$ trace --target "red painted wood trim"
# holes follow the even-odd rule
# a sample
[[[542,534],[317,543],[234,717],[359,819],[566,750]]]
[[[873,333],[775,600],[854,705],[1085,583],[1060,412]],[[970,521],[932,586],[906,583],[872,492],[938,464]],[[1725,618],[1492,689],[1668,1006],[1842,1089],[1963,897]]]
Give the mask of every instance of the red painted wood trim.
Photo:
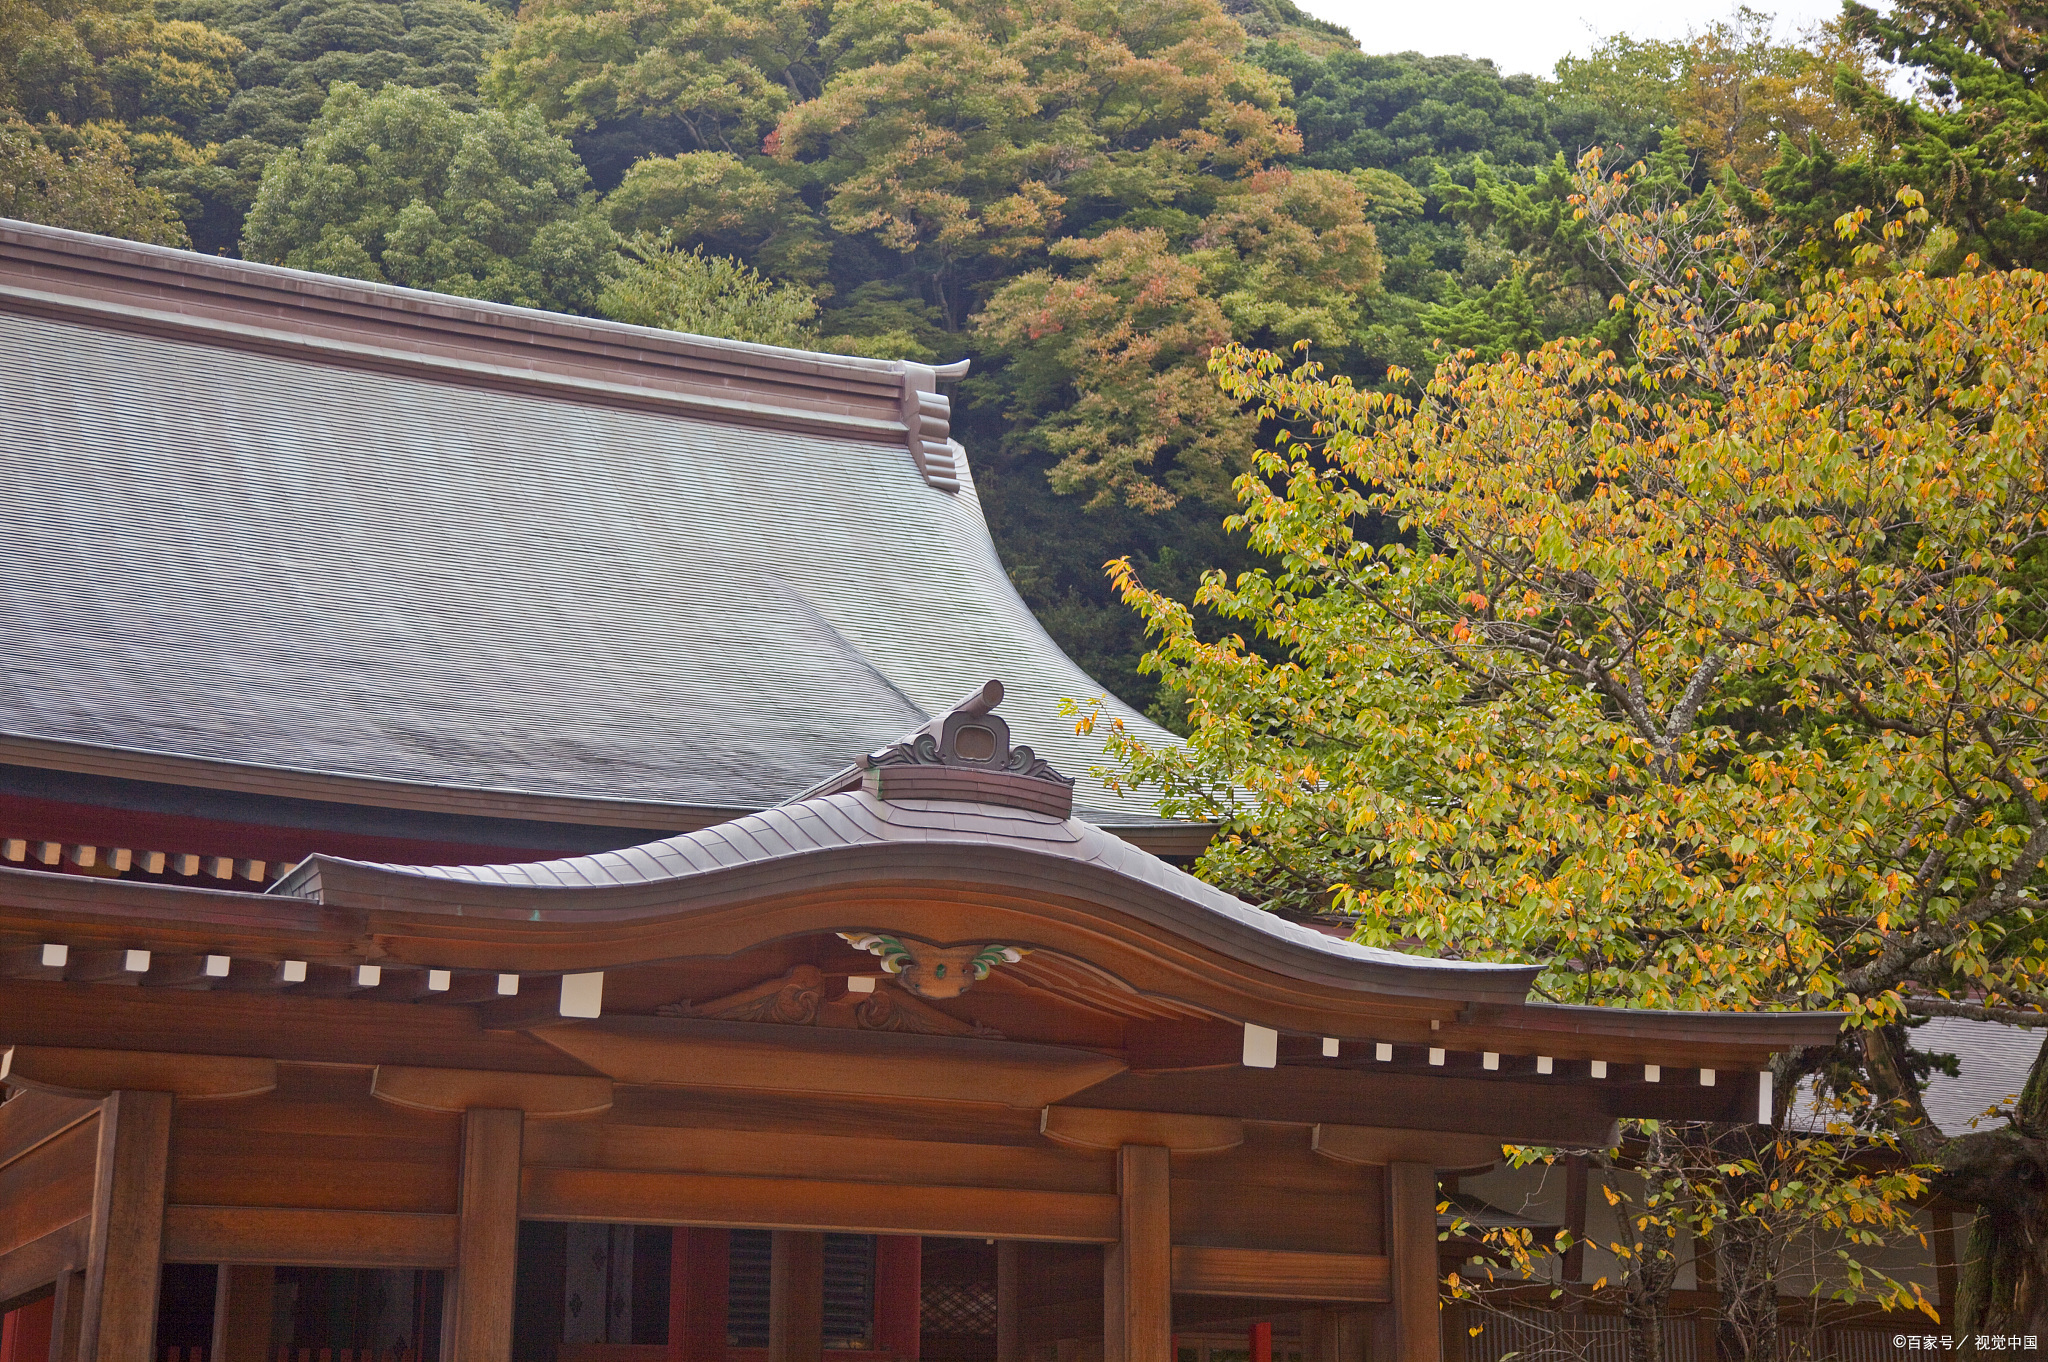
[[[921,1238],[917,1236],[883,1236],[876,1239],[876,1269],[874,1347],[895,1354],[906,1362],[918,1362],[921,1342]]]
[[[670,1304],[668,1356],[671,1362],[728,1362],[727,1328],[730,1232],[722,1229],[676,1227],[671,1255]]]
[[[0,1362],[46,1362],[50,1349],[50,1341],[54,1319],[54,1295],[45,1295],[40,1299],[0,1316]]]

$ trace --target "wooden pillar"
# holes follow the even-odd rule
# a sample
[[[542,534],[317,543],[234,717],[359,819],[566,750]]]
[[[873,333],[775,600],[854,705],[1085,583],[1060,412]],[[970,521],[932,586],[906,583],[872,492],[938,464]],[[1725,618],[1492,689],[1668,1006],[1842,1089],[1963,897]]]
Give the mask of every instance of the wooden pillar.
[[[1270,1321],[1260,1321],[1251,1325],[1248,1338],[1250,1357],[1250,1362],[1273,1362],[1273,1327]]]
[[[209,1362],[268,1362],[271,1351],[276,1270],[271,1266],[227,1264],[218,1269],[212,1343]]]
[[[1002,1240],[997,1243],[996,1272],[996,1362],[1023,1362],[1024,1351],[1021,1331],[1022,1273],[1022,1246],[1018,1241]]]
[[[53,1296],[53,1317],[48,1362],[80,1362],[85,1293],[85,1272],[74,1270],[62,1273],[56,1281]]]
[[[771,1246],[768,1362],[821,1362],[823,1351],[824,1236],[820,1233],[804,1231],[773,1231]]]
[[[152,1362],[160,1279],[167,1165],[173,1097],[163,1092],[117,1091],[104,1100],[101,1107],[93,1216],[80,1323],[80,1355],[84,1362]]]
[[[1167,1147],[1126,1144],[1119,1149],[1120,1240],[1105,1250],[1105,1362],[1172,1362],[1170,1178],[1170,1157]]]
[[[444,1296],[443,1362],[510,1362],[516,1278],[523,1113],[517,1110],[477,1108],[465,1111],[458,1211],[457,1267],[451,1287]]]
[[[1586,1156],[1575,1154],[1566,1157],[1566,1211],[1564,1227],[1572,1239],[1563,1256],[1562,1266],[1566,1309],[1577,1310],[1583,1298],[1575,1289],[1584,1277],[1585,1240],[1587,1220],[1588,1164]]]
[[[885,1235],[876,1237],[874,1342],[877,1349],[909,1362],[916,1362],[921,1352],[921,1237],[913,1235]]]
[[[1393,1356],[1381,1362],[1442,1362],[1438,1297],[1437,1180],[1434,1168],[1428,1164],[1398,1163],[1387,1165],[1388,1197],[1387,1235],[1389,1247],[1393,1325]]]
[[[669,1362],[725,1362],[727,1354],[727,1319],[730,1260],[730,1232],[725,1229],[677,1228],[673,1233],[670,1282]]]

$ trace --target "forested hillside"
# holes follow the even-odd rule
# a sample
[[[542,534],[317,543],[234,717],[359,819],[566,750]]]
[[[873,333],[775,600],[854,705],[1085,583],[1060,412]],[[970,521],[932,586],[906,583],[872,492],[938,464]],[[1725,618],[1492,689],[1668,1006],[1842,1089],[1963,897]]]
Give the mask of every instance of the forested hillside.
[[[1748,10],[1682,43],[1614,39],[1545,77],[1509,76],[1465,57],[1366,53],[1352,36],[1276,0],[529,0],[517,14],[488,0],[0,0],[0,214],[459,294],[759,340],[921,360],[975,359],[957,400],[992,524],[1017,584],[1062,645],[1127,700],[1152,702],[1137,623],[1102,578],[1104,560],[1128,555],[1150,584],[1185,597],[1201,568],[1244,560],[1219,527],[1258,427],[1207,375],[1211,350],[1232,341],[1277,348],[1304,342],[1333,370],[1378,385],[1395,366],[1424,376],[1447,346],[1492,353],[1620,325],[1611,275],[1565,201],[1569,166],[1587,147],[1651,161],[1651,182],[1675,201],[1707,193],[1824,254],[1833,217],[1912,182],[1990,260],[2033,264],[2044,253],[2042,35],[2004,12],[1906,0],[1885,17],[1851,4],[1837,27],[1788,44]],[[1903,101],[1875,76],[1879,58],[1918,69],[1929,97]]]

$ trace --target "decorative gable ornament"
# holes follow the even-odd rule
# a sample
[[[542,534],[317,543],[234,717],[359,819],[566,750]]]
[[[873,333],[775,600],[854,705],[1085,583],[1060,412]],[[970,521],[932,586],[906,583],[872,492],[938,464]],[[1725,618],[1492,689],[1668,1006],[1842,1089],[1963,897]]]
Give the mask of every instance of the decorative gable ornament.
[[[1018,948],[997,944],[944,947],[900,937],[876,933],[843,932],[838,934],[854,947],[879,957],[885,971],[895,976],[907,991],[930,1000],[958,997],[975,982],[985,979],[997,964],[1018,962],[1027,952]]]
[[[992,804],[1023,808],[1061,818],[1072,815],[1074,783],[1024,745],[1012,745],[1008,724],[993,712],[1005,694],[1000,681],[992,681],[933,723],[893,745],[867,754],[859,764],[865,789],[883,800],[928,799]]]

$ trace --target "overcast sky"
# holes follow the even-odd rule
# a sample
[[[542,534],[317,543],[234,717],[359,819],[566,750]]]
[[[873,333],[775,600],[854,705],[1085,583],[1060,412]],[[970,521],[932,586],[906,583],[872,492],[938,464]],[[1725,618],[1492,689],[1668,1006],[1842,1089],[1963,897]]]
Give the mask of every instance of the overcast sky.
[[[1493,60],[1504,72],[1549,74],[1560,56],[1585,53],[1598,39],[1619,31],[1640,38],[1680,38],[1692,29],[1732,14],[1733,0],[1667,0],[1646,4],[1641,0],[1297,0],[1309,13],[1346,25],[1367,52],[1421,51],[1428,54],[1458,53]],[[1789,38],[1808,25],[1840,13],[1840,0],[1752,0],[1753,7],[1779,16],[1780,37]]]

